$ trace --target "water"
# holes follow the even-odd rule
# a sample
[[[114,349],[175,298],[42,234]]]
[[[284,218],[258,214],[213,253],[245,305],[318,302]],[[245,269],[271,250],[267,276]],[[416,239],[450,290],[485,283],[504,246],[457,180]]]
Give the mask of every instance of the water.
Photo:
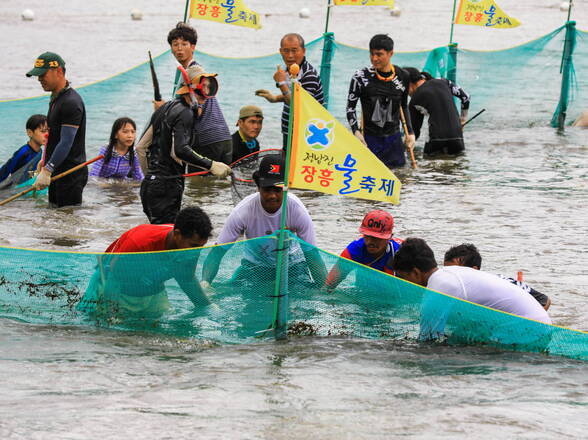
[[[1,398],[0,437],[10,439],[38,439],[129,438],[140,431],[149,438],[388,438],[392,436],[463,438],[585,438],[588,374],[587,364],[566,359],[472,347],[449,347],[340,338],[294,338],[286,343],[263,342],[241,346],[223,346],[210,342],[88,328],[33,325],[0,319]],[[467,128],[466,155],[455,160],[419,161],[419,169],[398,171],[404,184],[401,205],[395,207],[364,201],[298,192],[316,223],[319,247],[337,253],[356,236],[362,214],[375,206],[390,210],[396,218],[395,236],[421,236],[429,241],[439,260],[449,246],[466,241],[475,243],[482,252],[484,269],[511,275],[522,269],[529,284],[552,297],[551,318],[559,325],[588,330],[588,274],[585,268],[588,196],[586,131],[569,129],[561,135],[546,126],[522,127],[498,126],[485,114]],[[142,0],[126,5],[102,1],[99,6],[70,1],[22,3],[10,0],[0,4],[0,32],[19,44],[12,44],[3,36],[0,52],[8,67],[0,72],[0,98],[33,96],[40,92],[37,82],[23,77],[37,53],[54,49],[66,59],[77,84],[100,79],[142,62],[147,48],[157,53],[166,49],[163,38],[183,10],[182,1],[157,5]],[[19,200],[0,209],[0,245],[48,249],[100,251],[125,230],[144,221],[136,186],[90,183],[82,207],[49,211],[41,201]],[[218,54],[225,47],[231,57],[272,52],[286,24],[311,39],[321,33],[323,20],[318,2],[278,2],[248,1],[250,8],[271,13],[263,30],[256,32],[197,22],[202,50]],[[418,25],[432,31],[423,37],[415,28],[415,13],[430,1],[398,2],[405,13],[398,19],[375,13],[352,33],[344,29],[353,8],[335,10],[331,23],[338,40],[363,47],[377,26],[392,26],[399,50],[427,49],[447,42],[448,32],[435,17],[450,15],[450,5],[439,6],[419,16]],[[527,25],[514,30],[492,33],[491,46],[485,33],[464,27],[456,28],[460,46],[485,49],[509,47],[547,33],[563,23],[566,15],[553,7],[503,0],[498,4]],[[198,178],[187,185],[185,203],[197,203],[210,212],[217,235],[233,205],[227,183]],[[586,29],[587,1],[576,1],[575,17],[580,29]],[[37,12],[37,22],[21,23],[18,13],[26,6]],[[130,22],[129,8],[138,7],[147,14],[142,22]],[[309,20],[297,19],[296,10],[309,5],[314,16]],[[3,158],[15,148],[0,142]],[[235,45],[239,35],[254,40]]]

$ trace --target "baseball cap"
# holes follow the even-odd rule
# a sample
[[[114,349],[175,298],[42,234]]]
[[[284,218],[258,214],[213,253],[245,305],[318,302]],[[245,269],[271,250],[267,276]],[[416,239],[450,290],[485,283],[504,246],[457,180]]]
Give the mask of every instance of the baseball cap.
[[[392,215],[385,211],[381,210],[374,210],[366,214],[359,229],[359,233],[377,238],[388,239],[392,237],[394,222]]]
[[[215,73],[205,73],[204,69],[200,65],[196,65],[188,68],[186,70],[193,86],[197,89],[201,82],[203,78],[214,78],[218,75]],[[218,83],[215,78],[210,87],[210,92],[208,96],[213,96],[217,94],[218,88]],[[189,87],[183,83],[184,85],[176,91],[176,95],[181,95],[190,93]]]
[[[283,154],[272,154],[264,157],[263,158],[260,163],[259,168],[253,175],[253,179],[259,187],[263,187],[280,186],[284,184],[284,167],[285,169]]]
[[[37,57],[33,69],[26,73],[27,77],[43,75],[45,73],[51,68],[65,67],[65,63],[63,59],[57,54],[52,52],[45,52]]]
[[[239,114],[239,119],[242,119],[254,116],[258,116],[263,118],[263,113],[261,108],[257,106],[253,105],[248,105],[241,107]]]

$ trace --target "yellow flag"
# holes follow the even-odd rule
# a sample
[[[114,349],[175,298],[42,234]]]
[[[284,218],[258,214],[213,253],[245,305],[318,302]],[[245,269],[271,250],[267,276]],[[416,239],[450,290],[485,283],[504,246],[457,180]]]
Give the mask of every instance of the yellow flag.
[[[495,28],[513,28],[519,26],[520,22],[516,19],[505,14],[496,4],[493,0],[461,0],[458,11],[455,18],[455,24],[460,24],[481,26]]]
[[[227,24],[252,28],[257,29],[261,28],[260,17],[258,13],[251,10],[246,6],[242,0],[192,0],[190,4],[190,18],[201,19]]]
[[[380,5],[394,7],[394,0],[334,0],[334,5],[348,5],[371,6],[375,6]]]
[[[376,156],[307,92],[297,82],[294,87],[293,106],[292,146],[288,180],[288,185],[295,188],[309,189],[325,193],[389,202],[399,204],[401,181]]]

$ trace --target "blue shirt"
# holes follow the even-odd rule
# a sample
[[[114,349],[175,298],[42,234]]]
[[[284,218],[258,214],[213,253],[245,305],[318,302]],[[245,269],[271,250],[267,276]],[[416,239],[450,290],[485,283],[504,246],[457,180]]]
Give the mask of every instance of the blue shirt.
[[[17,150],[13,155],[0,169],[0,182],[4,180],[19,169],[24,166],[28,164],[31,160],[35,159],[40,160],[41,156],[40,152],[34,151],[32,147],[27,143]],[[25,181],[30,177],[26,176]]]
[[[393,238],[389,241],[384,254],[380,257],[376,259],[370,254],[368,253],[364,241],[363,237],[350,243],[341,255],[343,257],[373,268],[380,271],[392,274],[394,273],[392,267],[392,260],[397,250],[400,248],[401,242]]]

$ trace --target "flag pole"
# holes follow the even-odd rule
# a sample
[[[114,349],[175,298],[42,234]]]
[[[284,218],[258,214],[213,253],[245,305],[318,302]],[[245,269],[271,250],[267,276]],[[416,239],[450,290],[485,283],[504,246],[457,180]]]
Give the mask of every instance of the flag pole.
[[[328,31],[329,22],[331,6],[331,0],[327,0],[328,5],[327,6],[327,11],[326,20],[325,29],[324,33],[326,34]]]
[[[191,0],[186,0],[184,16],[183,21],[185,23],[187,23],[189,7]]]
[[[287,326],[288,316],[287,316],[289,300],[288,293],[288,249],[289,245],[286,241],[287,229],[287,204],[288,188],[289,170],[292,148],[292,137],[295,106],[295,91],[296,75],[292,74],[292,80],[290,88],[290,106],[288,132],[287,147],[285,160],[284,179],[283,197],[281,211],[281,216],[280,229],[278,232],[278,240],[276,270],[276,279],[274,289],[274,317],[273,326],[275,339],[280,340],[287,338]]]
[[[571,13],[573,5],[573,0],[569,0],[568,14],[567,18],[567,22],[569,22],[571,17]]]
[[[451,25],[450,36],[450,40],[449,45],[453,44],[453,38],[454,28],[455,16],[456,4],[457,0],[454,0],[453,3],[453,7]]]

